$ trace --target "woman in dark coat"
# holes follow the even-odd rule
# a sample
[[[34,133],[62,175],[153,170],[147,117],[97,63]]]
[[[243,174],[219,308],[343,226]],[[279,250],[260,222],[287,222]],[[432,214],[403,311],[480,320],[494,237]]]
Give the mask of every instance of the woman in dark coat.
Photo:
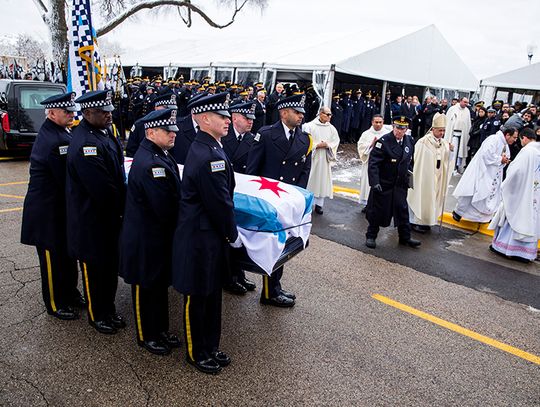
[[[476,153],[480,147],[481,143],[481,128],[487,117],[487,112],[486,108],[480,106],[477,115],[474,119],[472,123],[470,133],[469,132],[470,137],[468,142],[469,152],[467,159],[467,165]]]

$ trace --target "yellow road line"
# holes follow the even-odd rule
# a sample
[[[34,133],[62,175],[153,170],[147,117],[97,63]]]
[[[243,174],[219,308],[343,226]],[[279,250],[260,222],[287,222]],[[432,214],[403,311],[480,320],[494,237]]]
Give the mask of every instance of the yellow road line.
[[[17,157],[0,157],[0,161],[4,161],[11,160],[15,159]]]
[[[18,195],[4,194],[0,194],[0,197],[15,198],[19,199],[23,199],[26,197]]]
[[[20,211],[24,208],[20,207],[18,207],[16,208],[4,209],[0,210],[0,213],[12,212],[16,211]]]
[[[28,184],[28,181],[20,181],[16,182],[12,182],[4,183],[0,184],[0,187],[5,186],[13,185],[17,185]]]
[[[516,356],[538,365],[540,365],[540,357],[496,340],[457,325],[416,309],[393,300],[378,294],[373,294],[372,298],[398,309],[411,314],[458,333]]]
[[[361,192],[357,189],[348,188],[339,186],[333,186],[333,191],[336,192],[342,192],[354,194],[359,195],[360,193]]]

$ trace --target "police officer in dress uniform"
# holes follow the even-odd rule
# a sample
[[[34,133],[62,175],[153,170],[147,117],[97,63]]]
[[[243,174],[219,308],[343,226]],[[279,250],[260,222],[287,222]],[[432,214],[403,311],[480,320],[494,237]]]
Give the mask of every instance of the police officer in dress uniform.
[[[145,137],[145,131],[143,118],[136,121],[131,128],[130,135],[126,147],[126,156],[130,157],[134,157],[138,149],[141,142]],[[172,109],[177,109],[176,95],[172,93],[164,95],[157,97],[153,100],[153,110]]]
[[[254,137],[251,130],[255,117],[255,111],[256,107],[255,102],[250,102],[233,105],[229,109],[232,121],[227,135],[221,139],[224,150],[228,157],[235,172],[244,174],[246,171],[248,154],[253,143]],[[232,260],[231,265],[231,278],[224,284],[224,289],[233,294],[243,295],[248,291],[253,291],[256,287],[255,283],[247,279],[244,271],[240,268]],[[231,254],[233,260],[236,254],[232,249]]]
[[[499,117],[497,115],[497,111],[493,108],[487,108],[487,118],[484,122],[481,127],[480,134],[480,143],[482,143],[485,139],[491,135],[496,133],[500,128],[502,124]]]
[[[247,174],[271,178],[284,182],[306,188],[311,167],[311,158],[312,140],[310,135],[302,131],[300,126],[304,116],[305,95],[295,95],[280,100],[276,106],[280,115],[280,120],[272,125],[261,128],[255,137],[254,142],[248,155]],[[295,295],[282,289],[280,281],[283,273],[283,267],[279,267],[269,276],[263,276],[263,287],[260,302],[264,304],[282,307],[292,307],[295,303]]]
[[[176,122],[176,101],[173,109],[157,110],[146,115],[142,120],[146,135],[135,155],[129,174],[124,220],[120,241],[120,274],[126,282],[132,285],[132,296],[136,324],[137,343],[153,354],[164,355],[170,354],[171,348],[180,347],[180,340],[169,332],[168,289],[171,283],[171,272],[172,242],[177,220],[180,195],[180,177],[177,163],[168,151],[174,144],[177,129]]]
[[[400,244],[416,247],[420,246],[421,242],[411,238],[411,230],[407,200],[407,194],[409,186],[409,179],[412,172],[412,162],[414,155],[414,139],[406,134],[410,120],[403,115],[393,119],[393,131],[381,137],[375,144],[369,156],[368,169],[369,184],[371,188],[366,209],[366,217],[369,223],[366,235],[366,246],[370,248],[376,248],[376,239],[380,228],[389,226],[393,217],[398,230]]]
[[[39,131],[32,149],[30,160],[30,179],[24,203],[21,237],[21,243],[36,246],[40,264],[43,300],[48,314],[63,320],[76,320],[80,316],[73,307],[82,307],[86,305],[77,288],[78,273],[76,260],[68,255],[66,229],[66,199],[65,195],[66,173],[66,158],[71,138],[69,127],[73,122],[74,113],[77,109],[74,102],[75,92],[51,96],[40,103],[45,107],[47,117]]]
[[[227,272],[229,246],[241,247],[235,219],[233,197],[235,182],[232,166],[219,141],[228,133],[230,118],[228,110],[229,93],[220,93],[201,98],[190,104],[191,111],[200,128],[186,158],[183,174],[178,225],[175,232],[173,244],[173,287],[184,295],[185,307],[184,312],[185,338],[188,363],[205,373],[217,373],[230,363],[230,358],[220,350],[222,286]]]
[[[75,101],[81,105],[83,119],[73,132],[73,136],[67,156],[67,176],[66,187],[68,246],[69,254],[82,262],[83,280],[88,309],[89,323],[99,332],[105,334],[113,334],[126,325],[124,319],[116,312],[114,304],[118,278],[118,242],[124,209],[126,188],[122,148],[111,129],[113,107],[111,101],[112,91],[105,90],[87,92]]]

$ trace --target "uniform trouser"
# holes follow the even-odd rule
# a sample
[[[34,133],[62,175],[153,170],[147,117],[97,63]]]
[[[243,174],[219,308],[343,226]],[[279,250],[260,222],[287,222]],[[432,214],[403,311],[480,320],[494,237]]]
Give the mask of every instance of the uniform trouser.
[[[281,285],[280,281],[283,274],[283,265],[281,267],[275,270],[270,276],[264,275],[263,278],[263,285],[261,295],[264,299],[268,299],[276,297],[280,295],[281,291]]]
[[[43,299],[48,313],[52,313],[69,305],[71,305],[77,294],[77,285],[78,275],[77,262],[69,257],[66,251],[56,250],[50,250],[37,248],[38,257],[39,257]]]
[[[404,240],[409,240],[411,237],[411,228],[410,223],[405,223],[407,224],[402,224],[398,225],[398,233],[399,239]],[[376,239],[380,228],[378,225],[375,225],[369,224],[367,230],[366,234],[366,238],[370,239],[368,238]]]
[[[206,296],[196,295],[184,295],[184,329],[187,354],[187,358],[193,361],[201,361],[209,358],[211,353],[219,349],[221,330],[221,314],[222,290],[219,289],[214,292]]]
[[[237,282],[242,282],[246,279],[244,270],[236,263],[236,258],[237,252],[241,249],[236,249],[230,248],[229,262],[230,274],[225,280],[225,284],[229,284]]]
[[[147,288],[134,284],[131,286],[137,338],[137,342],[151,341],[155,341],[159,338],[159,334],[163,332],[168,332],[169,328],[168,297],[168,289],[167,285],[161,285],[157,284],[151,288]]]
[[[118,279],[118,263],[117,259],[108,259],[108,262],[85,262],[81,261],[84,291],[87,302],[89,320],[92,322],[106,320],[108,317],[116,312],[114,303],[117,289]]]

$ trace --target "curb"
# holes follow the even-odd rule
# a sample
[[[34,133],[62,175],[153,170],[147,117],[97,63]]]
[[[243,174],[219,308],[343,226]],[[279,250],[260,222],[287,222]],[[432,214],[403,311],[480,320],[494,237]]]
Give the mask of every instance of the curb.
[[[464,230],[469,231],[476,232],[492,237],[494,236],[494,230],[488,229],[489,223],[482,223],[474,222],[463,219],[459,222],[457,222],[453,219],[452,214],[448,212],[444,212],[442,216],[442,223]],[[358,195],[360,194],[360,190],[356,189],[349,188],[337,186],[333,186],[333,193],[342,193]],[[540,242],[539,240],[538,248],[540,248]]]

